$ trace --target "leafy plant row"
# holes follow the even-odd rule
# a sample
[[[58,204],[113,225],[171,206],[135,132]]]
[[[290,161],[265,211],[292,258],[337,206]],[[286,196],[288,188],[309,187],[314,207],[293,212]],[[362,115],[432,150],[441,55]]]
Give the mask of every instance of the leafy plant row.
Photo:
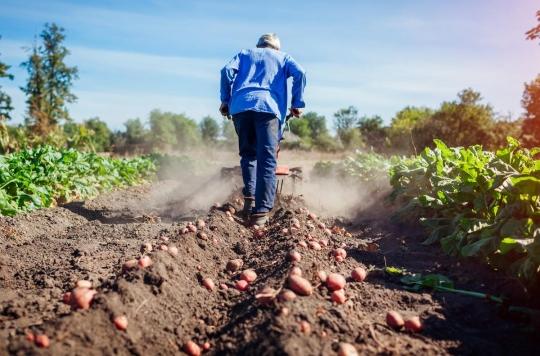
[[[40,208],[48,207],[75,199],[82,199],[96,196],[100,193],[114,188],[130,186],[140,183],[155,175],[156,167],[152,159],[143,157],[128,159],[107,158],[93,153],[85,153],[72,149],[60,149],[49,146],[42,146],[37,148],[22,150],[12,154],[0,156],[0,215],[6,215],[11,216],[21,212],[26,212]]]
[[[435,149],[427,148],[418,156],[401,160],[390,169],[391,184],[393,188],[391,198],[403,204],[400,213],[419,216],[430,234],[425,244],[440,243],[445,252],[454,255],[468,257],[472,256],[480,258],[495,267],[509,271],[521,279],[530,287],[540,287],[540,161],[534,158],[540,149],[529,150],[522,148],[517,140],[508,137],[508,145],[495,152],[484,151],[481,146],[450,148],[441,141],[435,140]]]

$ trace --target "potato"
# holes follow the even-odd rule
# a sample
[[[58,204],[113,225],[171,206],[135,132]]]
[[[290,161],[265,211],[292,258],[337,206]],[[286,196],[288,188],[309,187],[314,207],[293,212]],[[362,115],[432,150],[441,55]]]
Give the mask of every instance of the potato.
[[[48,348],[50,344],[50,341],[47,335],[43,334],[40,334],[35,336],[35,345],[41,348]]]
[[[324,230],[326,227],[326,225],[322,222],[318,222],[317,225],[319,229]]]
[[[329,243],[328,239],[322,238],[324,239],[320,239],[319,244],[320,242],[320,245],[327,247]]]
[[[291,290],[300,295],[307,296],[311,295],[313,291],[313,288],[308,280],[300,276],[292,275],[288,277],[288,283]]]
[[[287,289],[283,289],[279,294],[279,296],[278,297],[281,302],[286,302],[294,300],[296,297],[296,293],[295,293],[291,290]]]
[[[418,316],[414,316],[405,320],[404,325],[405,330],[412,332],[420,332],[423,328],[422,322]]]
[[[78,287],[71,292],[71,305],[73,309],[80,309],[84,310],[89,309],[94,297],[97,293],[96,291],[91,289]]]
[[[311,327],[310,323],[304,320],[303,320],[301,321],[300,322],[300,331],[305,334],[309,335],[311,332]]]
[[[182,234],[187,234],[189,231],[190,230],[186,227],[185,227],[181,229],[180,232]]]
[[[203,349],[207,351],[208,350],[211,348],[211,344],[209,342],[205,342],[203,345]]]
[[[240,279],[244,280],[249,283],[251,283],[255,281],[257,277],[257,275],[255,271],[251,269],[249,269],[242,271],[242,273],[240,275]]]
[[[291,224],[294,225],[300,225],[300,221],[296,218],[292,218],[291,220]]]
[[[301,227],[299,223],[295,223],[291,224],[291,231],[293,231],[293,229],[297,230],[301,228],[299,227]]]
[[[197,235],[198,239],[199,237],[200,239],[205,241],[208,240],[208,237],[206,233],[202,232],[198,232]]]
[[[336,262],[343,262],[344,260],[345,259],[341,256],[336,256],[335,258]]]
[[[346,251],[342,248],[338,248],[333,251],[333,255],[335,258],[340,257],[343,259],[345,259],[347,255]]]
[[[293,250],[289,252],[288,257],[289,261],[294,262],[299,262],[301,260],[301,256],[300,253],[294,250]]]
[[[353,345],[348,343],[343,342],[339,344],[338,352],[338,356],[358,356],[358,353],[356,349]]]
[[[163,244],[161,245],[160,245],[159,249],[162,251],[168,251],[168,246],[164,244]]]
[[[113,318],[113,322],[116,328],[119,330],[123,331],[127,329],[128,324],[128,320],[126,316],[124,315],[118,315],[120,316],[116,316]]]
[[[309,245],[312,249],[317,251],[322,249],[321,245],[317,242],[315,241],[311,241],[310,240]]]
[[[243,260],[241,259],[234,259],[227,262],[226,269],[231,272],[235,272],[239,270],[243,265]]]
[[[357,282],[363,282],[365,279],[367,275],[367,273],[365,269],[361,267],[357,267],[351,272],[351,276],[353,280],[354,280]]]
[[[124,272],[128,270],[136,268],[138,265],[138,260],[134,259],[133,259],[126,261],[122,266],[122,271],[124,271]]]
[[[206,225],[205,221],[201,219],[198,219],[196,222],[196,227],[200,229],[203,229]]]
[[[220,286],[221,289],[224,290],[228,290],[228,288],[229,288],[227,284],[223,283],[221,283]]]
[[[325,271],[321,270],[317,272],[317,275],[319,279],[322,283],[326,282],[327,278],[327,273]]]
[[[71,304],[72,297],[72,293],[70,292],[66,292],[65,294],[64,292],[62,299],[64,304],[69,304],[67,305]]]
[[[295,266],[290,270],[290,275],[295,275],[302,276],[302,271],[299,267]]]
[[[87,288],[92,288],[92,282],[87,280],[80,280],[76,282],[76,287]]]
[[[340,274],[336,273],[330,273],[327,278],[326,281],[327,288],[333,291],[341,289],[343,289],[346,283],[346,281],[344,277]]]
[[[404,326],[404,321],[401,315],[396,311],[391,310],[393,311],[388,311],[386,317],[386,322],[388,326],[394,329],[399,329]]]
[[[240,291],[246,291],[249,287],[249,283],[247,281],[243,280],[237,280],[235,283],[235,288]]]
[[[235,221],[233,217],[231,216],[229,216],[228,219],[229,221],[234,222]]]
[[[194,342],[191,340],[184,344],[183,349],[188,355],[193,356],[200,356],[201,354],[201,350],[199,346]]]
[[[281,231],[282,234],[284,235],[288,235],[289,231],[287,228],[283,228]]]
[[[232,217],[232,215],[230,211],[226,211],[225,213],[227,217]]]
[[[327,228],[328,229],[324,229],[324,233],[328,236],[332,236],[332,232],[331,230]]]
[[[190,232],[197,232],[197,227],[194,225],[188,225],[187,227]]]
[[[177,256],[178,254],[178,248],[175,246],[169,246],[168,250],[169,254],[173,256]]]
[[[153,262],[149,256],[142,256],[138,261],[138,266],[141,268],[145,268],[151,266]]]
[[[169,237],[165,236],[161,236],[160,238],[163,242],[167,242],[169,241]]]
[[[346,299],[345,294],[343,289],[338,289],[340,290],[336,290],[331,293],[331,300],[337,304],[341,304],[345,303]]]
[[[297,244],[300,246],[306,248],[308,247],[308,243],[307,245],[306,241],[302,240]]]
[[[314,221],[317,220],[317,215],[313,213],[309,213],[307,214],[308,218],[309,219]]]
[[[267,286],[268,287],[265,287],[256,294],[255,297],[258,302],[262,304],[269,304],[275,299],[277,292],[275,289]]]
[[[204,287],[210,291],[213,291],[215,289],[215,285],[212,279],[208,278],[203,278],[202,283]]]

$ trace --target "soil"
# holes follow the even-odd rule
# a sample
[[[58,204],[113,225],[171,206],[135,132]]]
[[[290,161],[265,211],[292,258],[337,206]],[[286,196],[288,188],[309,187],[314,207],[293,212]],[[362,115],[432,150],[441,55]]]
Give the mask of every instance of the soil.
[[[266,230],[259,232],[246,227],[238,213],[229,218],[226,211],[231,208],[241,209],[239,198],[234,193],[222,207],[191,211],[187,202],[178,202],[174,210],[169,203],[159,205],[152,198],[170,190],[170,184],[158,183],[103,195],[95,199],[0,220],[0,354],[109,355],[155,355],[182,354],[186,342],[190,340],[201,346],[208,343],[205,354],[276,355],[336,355],[341,342],[351,343],[360,354],[535,354],[539,343],[538,331],[531,322],[502,312],[499,307],[484,300],[448,293],[407,291],[399,280],[380,271],[386,265],[397,266],[416,273],[442,273],[451,278],[459,288],[509,296],[512,303],[530,307],[538,307],[516,282],[474,261],[463,261],[442,255],[436,247],[422,246],[423,234],[392,222],[385,210],[368,220],[360,218],[350,222],[332,217],[320,218],[329,227],[340,226],[353,235],[336,228],[330,237],[309,220],[301,198],[283,197]],[[295,248],[303,258],[296,264],[315,288],[313,294],[285,302],[273,299],[264,305],[256,299],[257,292],[266,286],[279,290],[287,287],[288,274],[293,265],[286,256]],[[89,310],[75,310],[61,301],[64,293],[73,289],[78,280],[90,280],[97,293]],[[345,290],[347,301],[339,305],[332,303],[328,291],[317,279],[318,270],[340,273],[348,278]],[[414,334],[389,328],[384,320],[388,310],[396,310],[405,317],[420,316],[425,330]],[[226,263],[233,259],[243,259],[243,268],[254,269],[258,277],[243,293],[233,287],[241,272],[227,272]],[[123,262],[142,257],[141,244],[151,242],[154,251],[144,252],[154,262],[150,267],[122,270]],[[349,277],[352,269],[359,266],[371,270],[363,283],[353,282]],[[196,232],[182,233],[187,221],[204,220],[205,227]],[[27,336],[45,334],[51,341],[47,348],[37,347]],[[118,315],[127,315],[128,326],[125,331],[117,330],[111,320]],[[310,239],[317,241],[328,240],[328,245],[316,250],[297,244]],[[336,262],[331,252],[339,246],[348,251],[344,262]],[[217,287],[211,292],[202,285],[202,278],[211,278]],[[179,248],[176,256],[159,249],[161,245]],[[299,231],[289,232],[295,217],[302,225]]]

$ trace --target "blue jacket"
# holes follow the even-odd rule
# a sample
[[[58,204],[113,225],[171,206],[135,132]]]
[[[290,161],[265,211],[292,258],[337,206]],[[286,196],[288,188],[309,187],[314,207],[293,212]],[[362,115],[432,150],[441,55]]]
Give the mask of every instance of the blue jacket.
[[[282,124],[285,119],[287,108],[287,78],[293,77],[291,108],[305,108],[303,94],[306,82],[305,70],[288,54],[268,48],[242,49],[221,71],[221,102],[229,105],[229,113],[232,115],[249,110],[260,112],[273,113],[280,119]]]

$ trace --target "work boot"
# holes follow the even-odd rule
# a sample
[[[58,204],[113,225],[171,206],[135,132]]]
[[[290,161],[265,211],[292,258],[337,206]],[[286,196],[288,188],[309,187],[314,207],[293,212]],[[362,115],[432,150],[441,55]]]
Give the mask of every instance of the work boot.
[[[247,218],[249,218],[250,215],[254,206],[255,200],[253,197],[244,197],[244,205],[242,211],[242,215]]]
[[[253,213],[251,216],[251,223],[252,225],[263,226],[268,222],[269,218],[269,214],[266,212],[263,212],[259,213]]]

